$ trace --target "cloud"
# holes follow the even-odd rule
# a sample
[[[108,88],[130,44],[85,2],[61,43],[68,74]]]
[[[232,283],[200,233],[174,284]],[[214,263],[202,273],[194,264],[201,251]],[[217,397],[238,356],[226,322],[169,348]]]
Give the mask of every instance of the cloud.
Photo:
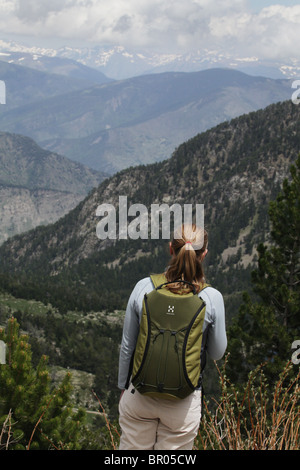
[[[220,17],[215,17],[210,20],[210,29],[212,36],[227,44],[232,44],[237,43],[244,53],[253,54],[270,59],[281,58],[300,57],[300,53],[296,50],[300,37],[300,5],[291,7],[287,7],[280,5],[274,5],[263,9],[258,14],[242,13],[244,14],[227,15]]]
[[[94,44],[120,44],[126,47],[158,49],[162,52],[178,52],[204,48],[215,49],[267,57],[300,56],[297,47],[300,37],[300,6],[288,7],[281,5],[272,5],[256,13],[248,8],[249,2],[244,0],[152,0],[50,0],[2,0],[0,4],[0,30],[5,34],[33,35],[37,38],[60,38],[62,43],[71,45],[73,41]]]
[[[2,0],[0,7],[0,29],[5,33],[9,33],[33,35],[37,37],[58,37],[71,40],[75,38],[92,43],[117,43],[133,47],[145,46],[169,49],[183,46],[189,48],[195,41],[200,42],[209,35],[208,24],[211,16],[241,9],[245,4],[245,0],[191,0],[56,0]]]
[[[15,14],[18,19],[24,23],[30,24],[34,24],[39,21],[45,21],[50,14],[60,11],[62,3],[58,0],[51,0],[51,3],[47,0],[38,0],[40,1],[32,0],[19,0],[15,6]]]

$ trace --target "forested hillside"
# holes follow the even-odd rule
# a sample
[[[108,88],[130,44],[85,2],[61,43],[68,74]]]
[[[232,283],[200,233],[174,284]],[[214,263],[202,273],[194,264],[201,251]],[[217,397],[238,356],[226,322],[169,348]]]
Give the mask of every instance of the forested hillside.
[[[158,203],[205,204],[205,224],[209,232],[209,255],[206,262],[207,279],[225,294],[231,302],[238,292],[249,286],[249,273],[255,260],[257,242],[268,239],[268,226],[267,209],[269,201],[275,197],[284,178],[289,175],[289,166],[295,161],[300,149],[299,108],[290,102],[283,102],[222,124],[197,136],[179,147],[170,159],[161,163],[125,170],[106,180],[69,214],[53,225],[42,227],[8,241],[0,250],[2,279],[2,285],[20,296],[49,301],[64,311],[77,308],[85,310],[124,308],[133,285],[139,278],[163,269],[168,261],[167,241],[157,240],[99,240],[96,235],[96,227],[99,219],[96,215],[96,208],[103,203],[111,203],[117,208],[120,195],[128,197],[128,204],[141,203],[150,209],[151,204]]]

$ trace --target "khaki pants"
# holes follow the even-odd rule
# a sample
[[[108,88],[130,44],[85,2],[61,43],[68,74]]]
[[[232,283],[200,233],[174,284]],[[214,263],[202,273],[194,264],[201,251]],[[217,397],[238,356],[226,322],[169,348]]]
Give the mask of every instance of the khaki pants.
[[[201,416],[201,391],[197,390],[184,399],[175,401],[149,397],[141,395],[131,384],[128,390],[123,393],[119,405],[119,422],[122,431],[119,450],[192,450],[194,440],[197,434],[199,428]]]

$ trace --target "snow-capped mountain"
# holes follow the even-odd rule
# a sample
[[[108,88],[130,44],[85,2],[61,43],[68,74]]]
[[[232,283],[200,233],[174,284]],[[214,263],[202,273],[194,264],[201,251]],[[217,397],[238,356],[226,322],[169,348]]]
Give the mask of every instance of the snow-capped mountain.
[[[161,54],[142,51],[127,50],[122,46],[71,47],[67,46],[56,49],[33,46],[29,47],[12,41],[6,41],[0,40],[0,60],[29,66],[36,69],[53,71],[52,66],[56,58],[56,68],[73,67],[75,62],[101,72],[108,77],[118,80],[149,73],[158,73],[170,71],[192,72],[217,67],[224,67],[239,70],[251,75],[259,75],[272,78],[296,78],[300,76],[300,62],[295,59],[287,59],[284,63],[262,60],[257,57],[234,57],[229,54],[205,49],[185,54]]]

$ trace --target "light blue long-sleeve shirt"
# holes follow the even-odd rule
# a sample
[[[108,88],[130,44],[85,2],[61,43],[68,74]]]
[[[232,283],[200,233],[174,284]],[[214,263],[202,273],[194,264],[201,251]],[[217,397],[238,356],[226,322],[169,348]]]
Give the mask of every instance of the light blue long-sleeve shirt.
[[[150,292],[155,288],[149,276],[139,281],[135,286],[130,296],[127,306],[123,328],[123,333],[120,351],[119,362],[118,388],[124,389],[126,384],[129,372],[131,359],[136,346],[139,331],[139,327],[142,314],[142,310],[144,295]],[[225,352],[227,345],[227,340],[225,322],[225,311],[223,297],[219,291],[211,287],[207,287],[198,294],[206,302],[206,308],[203,331],[208,327],[207,346],[207,354],[214,360],[221,359]]]

